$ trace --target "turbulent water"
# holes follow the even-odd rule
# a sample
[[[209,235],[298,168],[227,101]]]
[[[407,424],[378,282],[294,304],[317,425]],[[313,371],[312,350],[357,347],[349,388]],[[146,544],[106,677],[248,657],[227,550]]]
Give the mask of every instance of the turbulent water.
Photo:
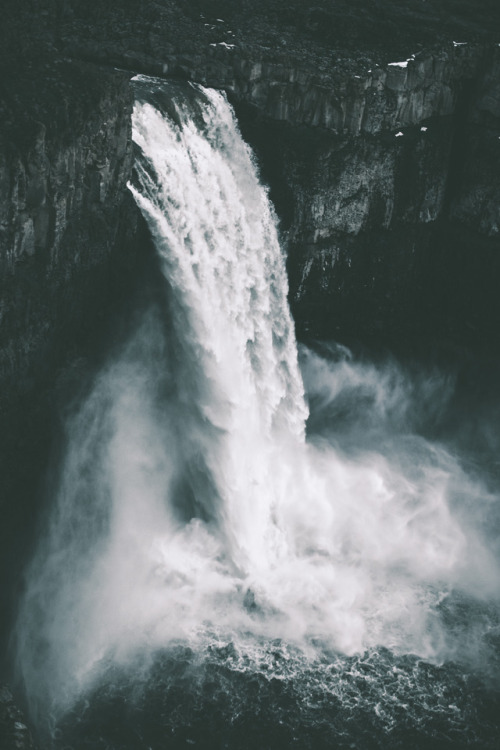
[[[333,344],[297,349],[287,298],[287,280],[274,215],[251,154],[224,96],[216,91],[139,79],[132,127],[137,151],[135,180],[129,186],[152,232],[163,277],[161,301],[144,310],[126,342],[96,377],[90,393],[74,407],[66,425],[66,446],[56,493],[37,552],[29,570],[16,633],[17,662],[33,717],[46,727],[48,744],[81,748],[248,747],[497,747],[499,628],[498,497],[477,472],[467,473],[445,442],[423,437],[425,425],[438,422],[453,395],[453,379],[435,370],[411,374],[393,362],[376,365],[355,359],[349,350]]]

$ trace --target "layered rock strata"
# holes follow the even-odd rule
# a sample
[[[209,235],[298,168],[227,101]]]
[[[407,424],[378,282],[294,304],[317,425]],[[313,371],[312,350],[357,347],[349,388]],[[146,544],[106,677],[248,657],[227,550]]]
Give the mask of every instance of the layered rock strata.
[[[58,349],[67,344],[79,325],[93,316],[92,300],[99,298],[98,285],[107,281],[99,278],[112,252],[118,230],[121,207],[131,166],[130,116],[131,100],[127,77],[61,61],[47,65],[40,71],[26,71],[25,76],[16,78],[5,102],[0,157],[0,262],[1,266],[0,351],[0,377],[2,396],[40,374]]]
[[[288,34],[270,36],[275,44],[260,43],[253,27],[243,34],[237,15],[233,18],[185,17],[177,40],[167,23],[153,25],[139,18],[137,36],[111,34],[101,24],[71,47],[76,54],[150,74],[192,81],[225,90],[236,107],[246,136],[260,154],[264,176],[269,181],[288,241],[292,305],[300,328],[329,336],[347,328],[362,333],[391,329],[448,333],[489,328],[490,335],[496,313],[491,278],[497,276],[494,225],[498,205],[495,174],[500,166],[495,140],[496,126],[490,117],[486,126],[485,113],[495,99],[497,46],[482,41],[467,43],[461,37],[424,50],[419,43],[398,55],[399,44],[388,41],[385,49],[344,50],[340,46],[312,45],[305,32],[303,46]],[[75,23],[66,30],[67,39],[76,37]],[[488,295],[475,299],[474,284]],[[193,48],[193,34],[200,41]]]
[[[491,339],[500,320],[500,306],[495,288],[500,281],[500,251],[498,214],[500,203],[500,122],[498,118],[498,47],[471,47],[455,44],[440,55],[442,66],[427,56],[429,70],[435,75],[416,83],[414,57],[393,66],[379,80],[386,82],[375,97],[367,85],[360,99],[349,81],[337,90],[342,112],[365,112],[358,118],[343,121],[343,130],[287,122],[281,125],[254,107],[242,107],[242,121],[247,137],[257,145],[288,242],[292,306],[300,329],[323,335],[335,335],[342,331],[365,334],[387,331],[461,336],[466,331]]]

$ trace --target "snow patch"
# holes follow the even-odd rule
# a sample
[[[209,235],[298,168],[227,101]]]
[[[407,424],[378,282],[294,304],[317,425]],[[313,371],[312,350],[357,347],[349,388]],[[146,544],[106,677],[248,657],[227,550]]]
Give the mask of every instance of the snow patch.
[[[217,43],[210,43],[210,45],[208,46],[215,47],[222,47],[228,50],[234,49],[236,45],[234,44],[229,44],[225,42],[221,42]]]
[[[405,61],[404,61],[389,63],[388,66],[391,67],[407,68],[409,62],[414,61],[415,59],[415,54],[413,54]]]

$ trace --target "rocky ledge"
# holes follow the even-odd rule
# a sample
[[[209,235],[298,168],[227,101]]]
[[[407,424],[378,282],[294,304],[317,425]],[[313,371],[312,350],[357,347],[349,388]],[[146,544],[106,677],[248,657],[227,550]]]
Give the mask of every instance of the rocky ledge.
[[[407,59],[381,65],[368,59],[364,69],[358,64],[337,67],[335,57],[331,55],[322,61],[321,69],[314,69],[310,62],[300,65],[288,54],[280,54],[257,46],[249,47],[224,42],[210,43],[204,52],[172,54],[165,54],[157,61],[127,54],[127,63],[136,68],[167,77],[180,77],[227,91],[236,101],[257,107],[265,117],[297,126],[302,125],[329,130],[336,134],[374,134],[387,130],[416,124],[428,118],[452,114],[464,82],[476,76],[485,54],[484,46],[453,42],[438,50],[418,52]]]

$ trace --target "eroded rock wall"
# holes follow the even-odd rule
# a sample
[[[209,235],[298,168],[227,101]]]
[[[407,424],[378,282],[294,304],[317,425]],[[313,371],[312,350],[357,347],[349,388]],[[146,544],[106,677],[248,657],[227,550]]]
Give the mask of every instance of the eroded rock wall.
[[[464,81],[474,75],[485,51],[481,46],[455,43],[433,52],[418,52],[407,59],[380,64],[368,58],[364,66],[358,61],[348,60],[339,62],[336,56],[328,55],[322,59],[320,68],[314,66],[314,61],[296,61],[291,55],[256,47],[238,46],[224,41],[209,44],[208,49],[191,56],[184,54],[164,54],[156,70],[163,75],[181,76],[227,91],[238,100],[256,106],[266,117],[296,125],[307,125],[346,135],[373,134],[418,123],[428,118],[453,114]]]
[[[37,60],[36,65],[16,69],[4,83],[1,102],[0,167],[0,514],[0,644],[5,644],[15,611],[14,603],[22,585],[22,566],[29,554],[42,493],[41,483],[58,421],[54,384],[61,368],[85,351],[105,327],[113,301],[124,288],[136,262],[134,248],[126,239],[127,232],[133,233],[134,210],[126,188],[132,164],[131,121],[132,98],[127,76],[82,63]],[[0,671],[7,654],[0,649]]]
[[[131,167],[130,116],[132,103],[127,78],[122,75],[61,61],[36,72],[34,80],[29,78],[32,71],[12,82],[11,96],[6,99],[0,155],[0,379],[2,396],[12,398],[12,389],[23,387],[51,366],[58,353],[97,312],[103,296],[110,259],[118,229],[120,212]]]
[[[425,100],[409,82],[414,61],[409,60],[407,66],[394,66],[401,88],[392,101],[386,89],[376,98],[380,116],[361,120],[362,125],[338,131],[289,122],[280,125],[256,107],[241,107],[244,133],[258,148],[283,226],[288,247],[291,300],[299,329],[319,335],[336,335],[343,330],[363,335],[391,331],[398,335],[429,333],[460,336],[464,330],[491,337],[500,322],[498,295],[494,286],[500,284],[498,217],[500,202],[500,122],[498,118],[498,46],[467,49],[467,45],[452,45],[449,54],[441,53],[442,66],[428,65],[438,78],[427,81],[421,91],[433,91],[433,108],[422,104]],[[340,98],[344,112],[354,110],[353,89],[346,85]]]
[[[340,0],[334,4],[321,1],[312,7],[295,0],[288,3],[241,0],[156,1],[104,0],[96,6],[79,0],[25,0],[31,15],[41,13],[40,26],[30,26],[32,38],[42,50],[143,73],[193,81],[225,90],[238,109],[244,131],[261,156],[287,236],[292,300],[298,323],[328,334],[344,328],[390,328],[393,323],[410,331],[446,318],[445,328],[483,327],[488,318],[492,327],[498,212],[498,41],[500,14],[494,0],[479,0],[475,5],[428,0],[423,8],[420,0],[388,1]],[[475,284],[492,303],[480,313]],[[32,243],[34,228],[26,224],[26,243]]]
[[[491,277],[497,273],[494,247],[499,205],[496,175],[500,166],[495,118],[498,78],[496,45],[452,39],[429,48],[407,46],[405,54],[396,54],[399,44],[387,42],[386,49],[349,50],[312,44],[304,33],[304,45],[291,35],[273,36],[274,45],[238,24],[237,13],[233,19],[184,16],[176,37],[167,21],[154,25],[139,19],[137,36],[112,34],[101,24],[71,47],[74,53],[150,74],[193,81],[224,90],[237,108],[245,135],[259,153],[287,234],[292,305],[299,325],[327,336],[347,328],[360,331],[389,329],[432,330],[440,317],[443,331],[493,327],[494,302],[485,310],[475,309],[473,281],[491,296]]]

